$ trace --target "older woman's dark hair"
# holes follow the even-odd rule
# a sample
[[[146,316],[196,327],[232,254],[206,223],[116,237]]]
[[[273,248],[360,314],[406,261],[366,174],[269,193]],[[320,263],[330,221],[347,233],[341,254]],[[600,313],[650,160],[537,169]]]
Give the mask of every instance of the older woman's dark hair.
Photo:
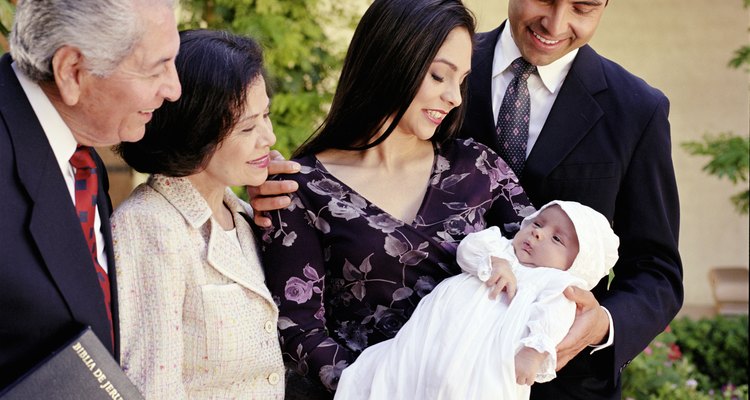
[[[416,95],[430,66],[449,33],[455,28],[462,27],[467,29],[472,39],[475,31],[475,22],[473,16],[460,0],[375,0],[363,16],[356,29],[347,53],[329,114],[317,132],[295,152],[295,157],[319,152],[331,148],[353,150],[362,150],[379,144],[389,136],[400,120]],[[442,142],[454,135],[463,121],[464,107],[457,107],[446,116],[433,137],[433,141]],[[373,141],[391,115],[395,117],[382,136]],[[461,85],[462,97],[466,97],[467,81]]]
[[[227,136],[243,114],[248,86],[258,78],[264,76],[262,50],[254,40],[222,31],[198,30],[180,31],[180,50],[176,60],[176,67],[183,89],[183,94],[176,102],[164,104],[154,112],[153,119],[147,124],[144,138],[138,142],[120,144],[116,150],[131,167],[142,173],[158,173],[171,176],[186,176],[201,171],[218,146]]]

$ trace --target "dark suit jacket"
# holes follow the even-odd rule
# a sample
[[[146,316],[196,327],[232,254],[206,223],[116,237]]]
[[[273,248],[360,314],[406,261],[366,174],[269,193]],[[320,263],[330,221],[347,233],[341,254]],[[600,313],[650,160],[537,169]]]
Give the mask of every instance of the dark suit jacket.
[[[113,348],[103,296],[89,251],[70,195],[47,138],[11,67],[11,58],[7,54],[0,59],[0,371],[0,390],[70,338],[83,327],[89,325],[108,349],[117,357],[117,311],[115,270],[109,221],[111,211],[106,170],[100,158],[95,156],[100,178],[98,204],[106,246],[112,297],[115,343]]]
[[[669,103],[664,95],[618,65],[600,56],[587,45],[580,49],[564,82],[538,139],[527,160],[521,182],[532,202],[537,208],[554,199],[577,201],[592,207],[608,217],[621,241],[614,279],[608,291],[605,278],[593,291],[599,302],[612,313],[616,338],[613,346],[590,355],[584,350],[558,373],[558,378],[549,383],[532,385],[532,399],[620,399],[619,377],[622,370],[675,316],[683,301],[682,268],[678,250],[679,210],[678,196],[671,157],[670,129],[668,119]],[[474,138],[497,150],[491,99],[491,76],[494,48],[504,24],[494,30],[478,35],[473,57],[469,86],[468,109],[461,135]]]

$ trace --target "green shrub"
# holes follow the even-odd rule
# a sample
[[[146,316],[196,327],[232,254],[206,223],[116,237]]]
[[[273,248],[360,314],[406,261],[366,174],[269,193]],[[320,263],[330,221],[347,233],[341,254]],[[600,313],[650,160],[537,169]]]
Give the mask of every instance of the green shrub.
[[[622,375],[623,399],[630,400],[748,400],[747,370],[748,356],[748,316],[726,317],[719,316],[711,319],[692,320],[685,318],[673,321],[669,327],[652,341],[646,349],[632,361]]]
[[[314,132],[326,114],[334,92],[348,43],[354,28],[369,3],[367,0],[349,0],[345,1],[325,0],[181,0],[180,29],[194,28],[225,29],[238,34],[248,35],[259,41],[264,49],[264,62],[269,74],[267,84],[274,94],[271,104],[271,116],[277,141],[274,148],[288,158],[296,148]]]
[[[711,399],[710,395],[698,390],[708,383],[708,378],[697,371],[694,365],[687,359],[682,357],[679,349],[675,343],[676,337],[668,328],[651,342],[648,347],[629,364],[624,371],[622,377],[623,399],[644,400],[680,399],[691,400],[698,400]]]
[[[675,335],[677,344],[685,356],[692,361],[696,368],[709,377],[711,386],[715,388],[721,387],[727,384],[742,385],[748,385],[748,315],[741,316],[720,316],[695,320],[684,318],[673,321],[671,325]]]

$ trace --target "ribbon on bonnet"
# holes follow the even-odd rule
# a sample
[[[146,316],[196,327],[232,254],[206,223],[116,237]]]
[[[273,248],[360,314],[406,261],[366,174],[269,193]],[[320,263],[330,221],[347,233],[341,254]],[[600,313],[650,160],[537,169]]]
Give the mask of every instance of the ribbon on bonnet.
[[[586,282],[585,290],[591,290],[603,277],[607,275],[618,259],[619,238],[613,231],[608,220],[602,214],[591,208],[576,202],[555,200],[544,205],[536,212],[525,218],[521,224],[522,228],[526,226],[546,208],[555,205],[559,206],[567,215],[574,225],[579,244],[579,252],[568,271]]]

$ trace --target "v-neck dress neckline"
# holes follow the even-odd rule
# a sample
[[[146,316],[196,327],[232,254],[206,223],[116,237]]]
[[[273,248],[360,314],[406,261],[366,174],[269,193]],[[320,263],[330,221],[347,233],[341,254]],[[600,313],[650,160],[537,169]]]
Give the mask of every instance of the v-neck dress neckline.
[[[315,162],[316,167],[325,173],[337,182],[352,192],[357,194],[368,203],[371,207],[375,208],[394,219],[406,225],[414,227],[427,204],[430,197],[432,186],[428,184],[433,178],[435,174],[439,151],[439,145],[433,143],[433,159],[431,164],[427,187],[423,196],[416,214],[413,220],[408,223],[390,213],[352,187],[329,170],[321,160],[317,156],[313,155],[311,157]]]

